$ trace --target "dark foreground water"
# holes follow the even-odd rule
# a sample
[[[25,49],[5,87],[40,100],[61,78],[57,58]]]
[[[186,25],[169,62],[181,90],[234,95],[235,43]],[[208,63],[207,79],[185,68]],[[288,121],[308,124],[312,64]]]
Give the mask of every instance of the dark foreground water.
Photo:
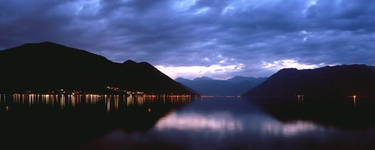
[[[165,150],[190,149],[194,150],[225,149],[276,150],[307,150],[322,149],[326,150],[341,149],[346,150],[375,149],[375,130],[371,128],[344,129],[339,127],[322,125],[317,122],[302,120],[291,120],[282,122],[265,112],[257,106],[252,104],[247,100],[223,98],[198,99],[194,100],[183,97],[166,98],[162,99],[150,97],[128,97],[112,95],[90,95],[78,96],[46,95],[18,95],[6,96],[2,95],[0,101],[0,126],[1,132],[0,149],[80,149],[84,150],[97,149],[117,149],[160,149]]]

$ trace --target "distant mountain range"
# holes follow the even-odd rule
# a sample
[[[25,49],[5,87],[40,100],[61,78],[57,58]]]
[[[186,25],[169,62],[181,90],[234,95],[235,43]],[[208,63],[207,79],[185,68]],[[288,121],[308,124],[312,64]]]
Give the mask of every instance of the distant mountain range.
[[[301,70],[293,69],[282,69],[270,77],[264,82],[255,88],[246,93],[245,95],[255,98],[296,98],[296,95],[303,95],[305,99],[314,99],[314,101],[325,101],[329,97],[329,101],[342,100],[342,98],[347,98],[351,96],[355,96],[358,98],[367,98],[375,96],[375,67],[364,65],[340,65],[338,66],[330,66],[314,69]]]
[[[177,78],[176,81],[188,87],[198,93],[202,95],[211,96],[239,96],[249,90],[255,87],[267,79],[265,78],[259,78],[247,77],[237,76],[227,80],[216,80],[206,77],[197,78],[192,80],[181,78]]]
[[[41,43],[36,43],[26,44],[16,47],[0,51],[0,92],[13,92],[36,91],[42,92],[61,89],[70,90],[76,90],[86,92],[106,92],[110,89],[136,91],[159,94],[193,94],[191,91],[167,76],[148,63],[144,62],[139,63],[129,60],[122,63],[117,63],[110,61],[104,57],[86,51],[68,47],[50,42],[45,42]]]

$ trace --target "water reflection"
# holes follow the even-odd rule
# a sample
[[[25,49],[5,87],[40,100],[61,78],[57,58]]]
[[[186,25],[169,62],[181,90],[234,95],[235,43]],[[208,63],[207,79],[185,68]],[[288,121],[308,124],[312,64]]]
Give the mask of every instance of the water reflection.
[[[303,101],[303,96],[298,97],[297,102],[293,103],[282,103],[260,104],[257,105],[273,117],[283,122],[291,122],[298,121],[313,122],[317,124],[323,125],[327,127],[332,127],[353,130],[370,129],[375,128],[375,119],[372,119],[371,115],[375,113],[375,104],[372,97],[361,97],[361,99],[356,95],[340,98],[330,98],[310,99],[307,101]],[[272,101],[284,101],[288,101],[284,99],[272,99]]]
[[[140,107],[149,104],[157,103],[164,104],[184,104],[192,102],[190,96],[178,96],[172,95],[172,96],[140,95],[109,95],[87,94],[82,94],[78,95],[70,94],[67,95],[63,94],[16,94],[10,95],[0,94],[0,106],[4,105],[25,105],[31,108],[36,105],[44,105],[53,107],[54,106],[60,106],[53,109],[65,110],[63,109],[74,109],[83,105],[104,105],[107,112],[124,110],[127,107]]]
[[[83,143],[102,136],[116,129],[122,129],[125,133],[140,132],[146,132],[152,128],[158,120],[173,111],[192,101],[189,97],[163,97],[161,100],[160,97],[150,97],[143,95],[98,95],[90,94],[84,95],[22,94],[15,94],[11,95],[0,95],[0,119],[1,117],[0,129],[4,129],[0,135],[0,139],[4,139],[0,143],[6,149],[21,149],[23,145],[27,145],[27,149],[73,149],[78,147]]]
[[[333,127],[329,128],[314,122],[301,120],[290,121],[286,122],[280,121],[256,106],[245,101],[237,99],[205,99],[203,100],[197,100],[176,111],[174,111],[163,117],[156,123],[152,130],[146,133],[141,133],[129,134],[120,129],[112,132],[88,144],[83,149],[90,149],[98,147],[106,147],[106,149],[187,149],[195,150],[206,149],[218,149],[229,150],[233,149],[282,150],[298,150],[303,149],[308,150],[325,149],[323,150],[340,149],[350,150],[361,149],[370,149],[375,147],[375,144],[370,144],[374,141],[375,130],[369,130],[356,132],[341,130]],[[171,143],[174,147],[168,147]]]
[[[158,130],[168,130],[173,129],[187,131],[206,131],[221,132],[232,131],[230,132],[238,131],[238,132],[242,130],[243,129],[243,125],[240,121],[236,120],[230,116],[230,114],[223,113],[211,115],[203,115],[196,113],[189,113],[181,114],[173,113],[164,118],[163,118],[156,124],[155,128]]]
[[[188,149],[192,150],[213,149],[230,150],[234,149],[281,150],[311,150],[322,149],[326,150],[337,149],[351,150],[358,149],[374,149],[375,130],[372,129],[349,131],[334,127],[328,127],[316,122],[297,118],[291,121],[281,121],[257,106],[250,103],[246,100],[236,99],[210,99],[192,100],[179,97],[165,98],[150,96],[96,95],[38,95],[30,96],[16,95],[5,96],[0,94],[0,117],[4,123],[0,124],[0,129],[5,129],[0,136],[7,137],[0,144],[11,146],[27,145],[29,149],[34,148],[57,149],[55,148],[88,150],[95,149],[99,150],[124,149],[161,149],[165,150]],[[32,113],[39,110],[43,113]]]
[[[185,108],[185,111],[178,112],[174,112],[160,119],[155,126],[155,130],[160,131],[175,130],[187,132],[202,132],[223,133],[230,135],[237,133],[250,133],[265,136],[290,137],[297,136],[311,132],[323,132],[327,129],[313,122],[300,120],[285,122],[281,122],[265,113],[252,107],[241,101],[237,102],[240,105],[244,105],[243,108],[236,106],[239,112],[234,111],[236,110],[228,111],[226,107],[217,105],[210,108],[211,105],[215,105],[210,103],[204,104],[201,100],[197,106],[202,105],[206,105],[206,108],[189,108],[195,105],[190,105]],[[254,109],[252,110],[246,110],[245,112],[239,111],[242,109]],[[224,102],[224,104],[231,105],[230,102]],[[219,102],[210,102],[214,104]]]
[[[274,121],[273,123],[272,121],[268,122],[264,122],[264,123],[262,126],[262,131],[266,134],[276,135],[281,136],[289,137],[308,132],[311,132],[319,130],[323,130],[323,128],[319,127],[319,126],[312,122],[297,120],[299,121],[295,121],[286,123],[281,123]]]

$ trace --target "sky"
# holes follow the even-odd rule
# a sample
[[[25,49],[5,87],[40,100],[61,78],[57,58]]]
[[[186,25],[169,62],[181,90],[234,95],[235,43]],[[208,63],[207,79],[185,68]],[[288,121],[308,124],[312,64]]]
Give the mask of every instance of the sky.
[[[1,0],[0,5],[0,49],[5,49],[27,43],[49,41],[89,51],[106,57],[114,62],[121,62],[131,59],[138,62],[147,61],[172,78],[182,77],[190,79],[204,76],[219,79],[225,79],[235,76],[241,76],[262,77],[269,76],[283,68],[310,69],[329,65],[350,64],[362,64],[375,65],[375,0],[369,0],[32,0]]]

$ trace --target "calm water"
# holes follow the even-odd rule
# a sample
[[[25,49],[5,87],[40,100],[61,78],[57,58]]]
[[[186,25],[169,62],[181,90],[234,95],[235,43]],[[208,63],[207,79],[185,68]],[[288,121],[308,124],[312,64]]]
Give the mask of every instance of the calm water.
[[[349,130],[338,128],[334,126],[324,126],[312,121],[298,120],[282,122],[261,110],[262,109],[246,100],[239,99],[219,98],[200,99],[192,100],[188,98],[175,98],[131,97],[127,97],[112,95],[57,96],[53,95],[18,95],[6,96],[2,95],[0,101],[0,116],[2,120],[0,126],[2,130],[0,145],[9,149],[29,148],[50,149],[80,149],[84,150],[95,149],[161,149],[165,150],[172,149],[190,149],[194,150],[203,149],[252,149],[256,150],[271,149],[283,150],[296,149],[351,149],[375,149],[375,130],[370,128]]]

